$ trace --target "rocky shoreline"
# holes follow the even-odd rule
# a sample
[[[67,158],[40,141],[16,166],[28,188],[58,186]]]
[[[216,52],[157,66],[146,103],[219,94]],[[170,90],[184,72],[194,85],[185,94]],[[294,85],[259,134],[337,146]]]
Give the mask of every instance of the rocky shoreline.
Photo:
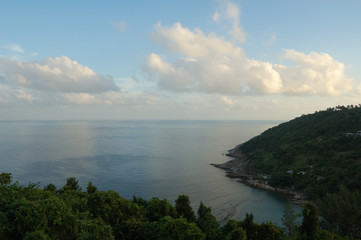
[[[250,187],[269,191],[286,195],[290,197],[290,202],[298,205],[302,205],[307,202],[306,196],[302,193],[296,192],[291,189],[280,188],[276,188],[269,185],[264,181],[258,180],[254,176],[250,174],[249,168],[251,160],[247,159],[243,153],[239,149],[240,145],[237,145],[236,147],[228,151],[226,155],[233,158],[233,159],[224,163],[220,164],[216,164],[212,163],[211,165],[218,168],[225,170],[227,174],[227,177],[239,179],[238,181]]]

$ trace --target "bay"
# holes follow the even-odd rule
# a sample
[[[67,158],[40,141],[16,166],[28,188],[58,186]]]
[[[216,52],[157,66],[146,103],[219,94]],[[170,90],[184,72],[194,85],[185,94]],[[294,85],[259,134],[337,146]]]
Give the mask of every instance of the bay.
[[[283,196],[247,187],[233,179],[226,178],[224,171],[213,167],[209,163],[220,163],[230,160],[225,154],[230,149],[279,123],[270,121],[14,121],[1,121],[0,126],[0,172],[11,172],[14,179],[23,185],[40,182],[41,187],[53,182],[59,188],[64,185],[67,177],[76,177],[84,190],[90,180],[100,190],[116,190],[122,197],[131,199],[133,195],[147,199],[154,197],[166,198],[173,204],[179,194],[187,194],[195,211],[201,201],[210,208],[219,221],[224,222],[231,218],[241,220],[248,213],[253,213],[257,222],[271,221],[279,224],[287,199]]]

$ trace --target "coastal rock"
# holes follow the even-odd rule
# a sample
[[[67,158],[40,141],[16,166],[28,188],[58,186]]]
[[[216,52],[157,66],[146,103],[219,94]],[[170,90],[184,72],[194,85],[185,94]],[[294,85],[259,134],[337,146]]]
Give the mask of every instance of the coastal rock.
[[[295,204],[302,205],[307,202],[306,196],[304,194],[296,192],[290,189],[280,188],[276,188],[269,185],[262,181],[254,179],[254,177],[250,174],[249,170],[249,166],[251,161],[240,151],[240,145],[237,145],[235,148],[228,151],[227,156],[235,158],[231,160],[221,164],[216,164],[212,163],[213,166],[221,169],[226,170],[227,175],[226,176],[230,178],[239,178],[238,182],[240,182],[250,187],[265,190],[290,196],[291,197],[290,201]]]

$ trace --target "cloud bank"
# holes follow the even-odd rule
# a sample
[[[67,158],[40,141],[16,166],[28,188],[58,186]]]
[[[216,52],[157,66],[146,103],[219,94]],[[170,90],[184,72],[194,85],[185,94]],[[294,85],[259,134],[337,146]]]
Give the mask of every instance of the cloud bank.
[[[218,0],[219,5],[212,18],[218,24],[222,22],[229,27],[228,39],[223,36],[218,36],[214,33],[206,34],[197,28],[193,30],[183,27],[181,23],[176,23],[172,26],[164,26],[160,23],[156,24],[152,39],[163,47],[171,56],[174,61],[167,61],[166,57],[153,53],[147,57],[146,70],[149,75],[158,82],[160,88],[178,92],[200,92],[212,94],[235,95],[266,95],[270,94],[293,95],[341,95],[354,89],[354,80],[345,76],[345,65],[334,59],[328,54],[316,52],[304,53],[291,49],[285,49],[281,59],[289,64],[279,64],[251,59],[247,57],[242,47],[236,45],[245,42],[246,36],[240,23],[241,11],[237,4],[227,0]],[[269,46],[275,43],[277,38],[274,32],[263,45]]]
[[[0,58],[0,71],[3,75],[2,82],[6,81],[8,85],[37,90],[57,92],[80,93],[100,93],[110,91],[119,91],[111,76],[104,76],[96,73],[88,67],[82,65],[66,56],[61,56],[63,57],[48,58],[40,62],[29,62],[13,60],[1,57]]]
[[[251,59],[247,57],[242,48],[213,34],[204,34],[200,29],[190,30],[177,23],[170,27],[162,26],[159,22],[155,27],[156,32],[152,38],[164,47],[169,52],[183,56],[172,62],[168,62],[165,58],[153,53],[147,57],[147,72],[157,80],[161,88],[173,91],[184,92],[188,91],[234,95],[247,94],[272,94],[337,95],[342,94],[353,89],[353,79],[346,77],[344,64],[335,60],[329,54],[313,52],[306,54],[290,49],[284,50],[283,59],[290,61],[293,64],[287,65],[276,64]]]
[[[142,92],[122,92],[111,76],[104,76],[95,72],[90,68],[79,63],[65,56],[59,57],[47,58],[42,61],[23,61],[0,57],[0,107],[31,106],[62,106],[66,107],[71,106],[128,106],[139,107],[153,105],[157,103],[160,99],[158,95],[150,91]]]

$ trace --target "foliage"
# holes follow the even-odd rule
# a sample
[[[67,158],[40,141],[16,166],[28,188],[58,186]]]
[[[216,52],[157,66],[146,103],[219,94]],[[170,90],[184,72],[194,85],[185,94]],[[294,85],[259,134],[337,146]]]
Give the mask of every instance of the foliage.
[[[160,235],[160,239],[169,240],[177,240],[175,239],[184,240],[199,240],[204,239],[205,235],[196,225],[196,224],[188,222],[185,218],[181,217],[182,218],[177,218],[175,219],[168,216],[167,216],[162,219],[162,221]]]
[[[302,193],[310,200],[317,203],[326,228],[341,234],[361,238],[361,202],[360,198],[361,180],[361,131],[361,104],[357,106],[339,106],[310,114],[304,115],[269,129],[241,145],[240,149],[250,161],[247,167],[251,175],[266,175],[268,183],[272,186],[291,189]]]
[[[7,185],[11,183],[11,177],[12,179],[11,174],[12,173],[1,173],[0,176],[0,184],[3,185]]]
[[[221,229],[219,224],[216,219],[211,213],[211,208],[207,207],[201,202],[199,206],[197,214],[198,214],[198,217],[196,221],[197,225],[206,235],[206,239],[208,240],[212,240],[221,239]]]
[[[87,189],[87,193],[90,194],[95,193],[97,191],[97,187],[93,185],[94,184],[90,181],[88,184]]]
[[[341,187],[340,194],[327,194],[323,201],[319,201],[318,204],[320,207],[320,211],[323,217],[326,222],[327,227],[333,229],[337,229],[342,235],[346,235],[358,238],[361,238],[361,195],[360,191],[350,192],[346,187]]]
[[[288,237],[292,239],[294,239],[296,236],[298,225],[297,220],[298,216],[295,213],[291,205],[289,204],[285,207],[283,215],[281,219],[282,223],[285,228],[285,232]]]
[[[175,206],[176,210],[179,215],[179,216],[183,216],[185,218],[190,222],[195,222],[196,218],[194,213],[190,205],[190,201],[188,196],[184,195],[179,195],[175,202]]]
[[[302,212],[303,218],[302,223],[300,227],[300,234],[305,235],[305,239],[309,240],[313,240],[315,238],[316,234],[319,230],[319,224],[318,215],[316,211],[316,207],[312,204],[311,203],[307,203],[304,207]]]
[[[229,220],[223,228],[223,232],[227,237],[227,239],[241,239],[264,240],[279,240],[283,239],[284,235],[282,230],[278,227],[272,224],[271,222],[267,223],[258,224],[253,221],[254,218],[252,214],[246,214],[246,218],[242,221]]]
[[[157,198],[152,198],[151,200],[147,202],[145,206],[146,212],[146,217],[147,217],[149,221],[158,221],[162,219],[163,217],[167,216],[176,217],[177,214],[175,209],[166,199],[160,200]]]
[[[241,145],[240,149],[251,161],[249,168],[254,175],[259,174],[266,174],[270,177],[268,180],[270,185],[278,187],[287,187],[294,188],[299,191],[306,193],[311,200],[322,199],[328,193],[338,193],[342,185],[347,187],[351,191],[361,189],[361,137],[357,133],[361,128],[361,106],[339,106],[299,117],[267,130],[260,135],[253,138]]]
[[[134,196],[132,201],[122,198],[116,191],[98,191],[94,185],[89,183],[86,191],[81,191],[75,178],[68,179],[64,187],[57,191],[54,185],[50,184],[43,189],[38,188],[38,184],[30,184],[24,187],[5,179],[12,174],[3,174],[5,181],[0,186],[0,239],[10,240],[15,239],[43,239],[66,240],[77,239],[81,240],[100,239],[155,240],[182,239],[198,240],[249,239],[276,240],[289,238],[281,229],[270,222],[260,224],[254,223],[252,214],[246,214],[246,218],[242,221],[231,220],[222,227],[211,213],[211,209],[200,202],[196,218],[190,205],[189,197],[185,195],[179,195],[174,206],[169,203],[167,199],[152,198],[148,201]],[[342,239],[338,234],[315,228],[314,239]],[[311,208],[312,214],[304,214],[305,221],[304,226],[309,226],[314,213]],[[294,235],[301,236],[297,229]]]
[[[69,191],[71,190],[76,191],[80,191],[81,189],[78,183],[78,180],[76,178],[72,177],[71,178],[67,178],[67,180],[66,184],[63,188],[62,191]]]

